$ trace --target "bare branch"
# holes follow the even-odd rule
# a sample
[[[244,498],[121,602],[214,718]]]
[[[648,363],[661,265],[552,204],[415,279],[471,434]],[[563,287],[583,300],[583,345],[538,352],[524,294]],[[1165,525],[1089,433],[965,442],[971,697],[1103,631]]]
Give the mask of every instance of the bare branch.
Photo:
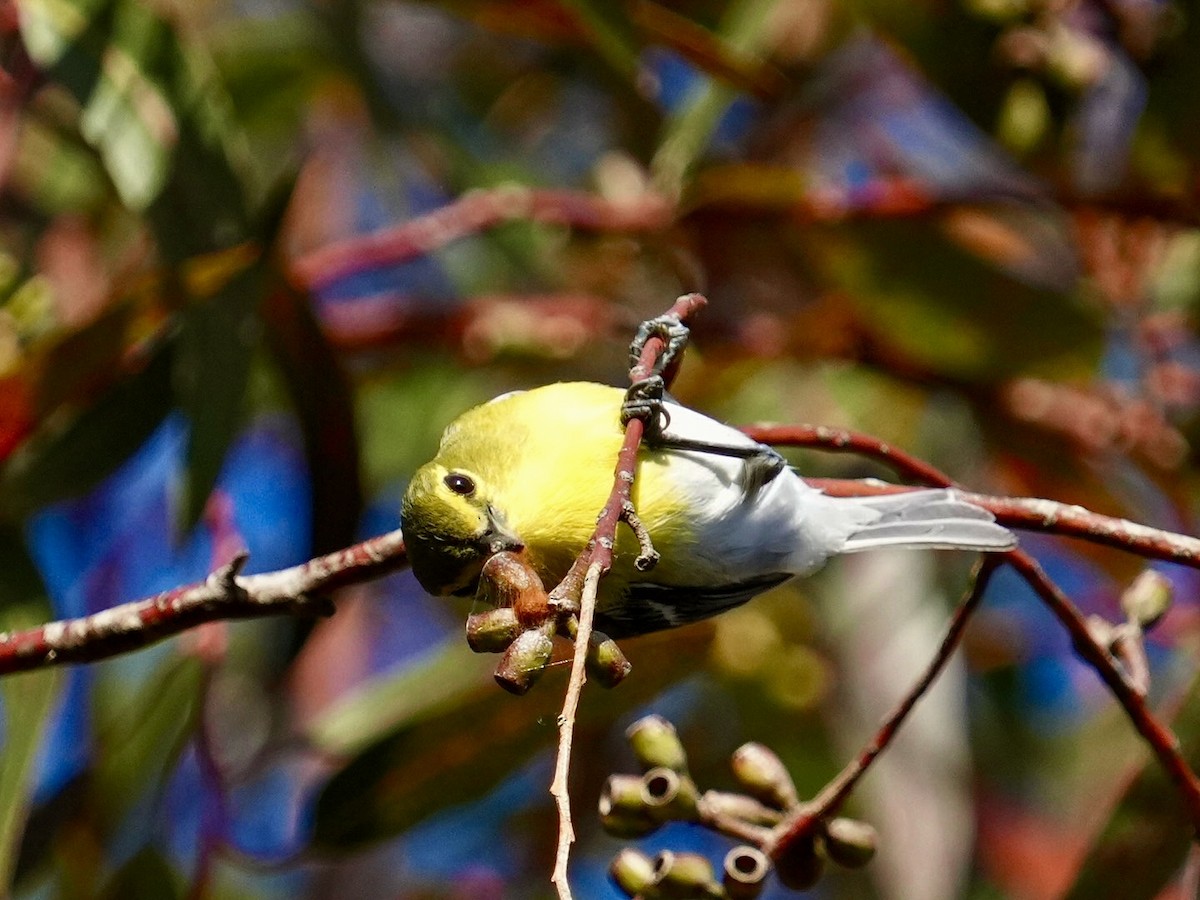
[[[283,615],[330,615],[334,609],[326,594],[339,587],[368,581],[402,567],[407,561],[402,534],[397,530],[282,571],[248,576],[237,575],[247,559],[244,553],[211,574],[205,581],[175,588],[147,599],[125,603],[86,617],[52,622],[28,630],[0,633],[0,675],[63,664],[98,661],[151,644],[206,622]]]
[[[992,512],[998,521],[1010,527],[1076,538],[1126,551],[1143,557],[1173,562],[1200,569],[1200,539],[1151,527],[1122,518],[1103,515],[1080,506],[1039,498],[1003,497],[960,491],[960,497]],[[893,485],[871,480],[805,479],[808,483],[833,496],[866,496],[899,493],[918,489],[909,486]]]

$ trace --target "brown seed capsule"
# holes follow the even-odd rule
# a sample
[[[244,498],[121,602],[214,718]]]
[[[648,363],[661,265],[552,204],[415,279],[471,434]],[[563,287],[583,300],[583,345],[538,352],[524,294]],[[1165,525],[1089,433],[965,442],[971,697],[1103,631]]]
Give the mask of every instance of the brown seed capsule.
[[[681,773],[687,773],[687,761],[685,751],[673,725],[663,717],[656,715],[649,715],[633,723],[626,731],[626,736],[636,757],[644,770],[662,767]]]
[[[765,853],[758,848],[747,845],[733,847],[726,855],[723,865],[723,886],[729,900],[754,900],[762,891],[771,868],[770,860]]]
[[[625,848],[619,852],[610,865],[609,874],[618,887],[630,897],[637,896],[653,886],[656,873],[656,862],[650,856],[632,848]]]
[[[503,551],[490,556],[482,569],[478,599],[500,608],[511,607],[522,624],[528,628],[540,626],[550,618],[548,597],[540,578],[521,555],[508,551]]]
[[[500,686],[512,693],[520,695],[526,693],[541,675],[550,661],[553,651],[553,642],[550,636],[541,629],[531,629],[521,633],[512,643],[504,654],[494,673],[495,679]]]
[[[825,826],[824,841],[825,850],[830,859],[839,865],[849,868],[858,868],[867,864],[873,857],[876,851],[878,838],[876,830],[870,824],[854,819],[839,817],[830,820]]]
[[[770,806],[780,809],[787,809],[799,803],[796,788],[785,766],[775,753],[763,744],[752,742],[739,747],[731,757],[731,768],[736,779],[749,793]]]
[[[468,616],[466,629],[468,645],[475,653],[500,653],[507,649],[521,632],[522,628],[513,609],[506,607],[491,609]]]
[[[771,827],[778,825],[782,818],[780,811],[766,806],[756,799],[743,794],[709,790],[702,795],[702,804],[714,814],[739,820],[747,824]]]

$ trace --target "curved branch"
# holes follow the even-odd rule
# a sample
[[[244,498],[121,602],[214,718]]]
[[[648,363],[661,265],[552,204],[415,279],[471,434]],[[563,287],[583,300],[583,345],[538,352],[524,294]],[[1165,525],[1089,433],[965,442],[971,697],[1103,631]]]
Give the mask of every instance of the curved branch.
[[[1040,498],[1006,497],[959,491],[961,498],[992,512],[1000,523],[1014,528],[1076,538],[1122,550],[1144,557],[1200,568],[1200,539],[1190,536],[1151,527],[1122,518],[1104,515],[1079,506]],[[813,478],[805,481],[832,496],[871,496],[908,492],[919,488],[868,480],[824,479]]]
[[[244,553],[210,575],[205,581],[179,587],[146,599],[125,603],[82,618],[57,621],[22,631],[0,633],[0,675],[65,664],[97,661],[152,644],[206,622],[283,615],[329,615],[334,609],[325,594],[337,588],[368,581],[402,567],[407,561],[402,533],[397,530],[281,571],[245,576],[238,574],[248,558]]]

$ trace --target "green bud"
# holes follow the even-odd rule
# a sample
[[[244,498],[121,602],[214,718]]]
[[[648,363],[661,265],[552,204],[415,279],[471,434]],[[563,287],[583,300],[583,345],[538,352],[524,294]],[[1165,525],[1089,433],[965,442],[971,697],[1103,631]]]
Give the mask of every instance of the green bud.
[[[824,845],[827,854],[832,861],[847,868],[859,868],[867,864],[873,857],[876,851],[878,838],[876,830],[869,824],[858,820],[847,818],[835,818],[826,823],[824,835]]]
[[[515,610],[510,607],[502,607],[488,610],[468,616],[466,629],[468,645],[475,653],[499,653],[505,651],[521,633],[522,627],[518,621]]]
[[[654,858],[655,878],[652,884],[657,896],[664,898],[677,898],[681,900],[694,900],[692,898],[721,897],[721,889],[716,881],[713,867],[710,861],[702,855],[693,853],[678,853],[670,851],[662,851]]]
[[[736,779],[750,794],[772,807],[786,809],[793,807],[799,802],[796,789],[789,773],[779,757],[763,744],[752,742],[739,747],[731,757],[731,768]]]
[[[588,674],[603,687],[612,688],[621,682],[631,671],[631,665],[616,642],[599,632],[593,632],[590,639],[586,659]]]
[[[633,723],[626,732],[626,736],[637,759],[645,770],[662,767],[681,773],[687,773],[687,758],[682,744],[673,725],[663,717],[656,715],[649,715]]]
[[[1173,600],[1173,584],[1165,575],[1153,569],[1147,569],[1138,576],[1123,593],[1121,597],[1121,607],[1128,620],[1137,623],[1143,630],[1151,628],[1162,618],[1169,609]]]
[[[658,821],[679,820],[693,821],[698,817],[698,791],[691,778],[664,767],[657,767],[646,772],[642,779],[642,801],[650,816]]]
[[[762,891],[771,868],[770,860],[762,850],[748,845],[733,847],[726,855],[723,865],[723,884],[728,900],[754,900]]]
[[[550,661],[553,651],[553,642],[551,637],[541,629],[531,629],[523,632],[513,641],[503,656],[494,673],[495,679],[500,686],[512,693],[519,695],[525,694],[541,675]]]
[[[609,870],[610,876],[617,886],[630,897],[637,896],[653,886],[656,873],[656,862],[650,856],[632,848],[625,848],[614,857]]]

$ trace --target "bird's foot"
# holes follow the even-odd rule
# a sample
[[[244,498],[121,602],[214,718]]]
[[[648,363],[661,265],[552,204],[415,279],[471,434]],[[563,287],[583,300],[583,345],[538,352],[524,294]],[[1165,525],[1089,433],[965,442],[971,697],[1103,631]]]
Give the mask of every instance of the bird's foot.
[[[620,419],[622,426],[627,425],[633,419],[640,419],[645,424],[645,439],[653,444],[670,424],[670,416],[665,407],[664,397],[665,389],[664,379],[656,374],[634,382],[627,391],[622,405]]]
[[[685,349],[689,339],[689,329],[681,321],[678,315],[667,313],[641,323],[630,346],[630,365],[632,369],[639,366],[646,343],[653,337],[659,337],[665,345],[653,370],[654,374],[660,374],[674,363],[676,359]]]

